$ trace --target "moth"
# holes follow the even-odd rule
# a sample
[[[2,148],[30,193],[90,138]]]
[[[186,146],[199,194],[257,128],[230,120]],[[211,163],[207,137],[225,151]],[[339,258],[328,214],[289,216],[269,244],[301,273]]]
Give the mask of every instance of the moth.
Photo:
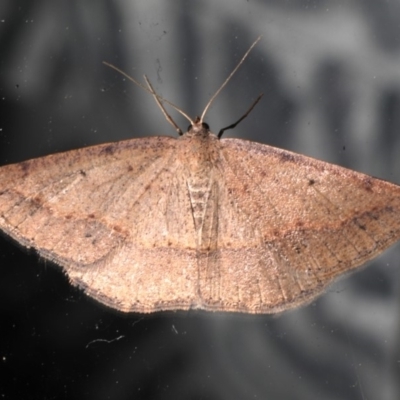
[[[191,120],[188,132],[182,133],[162,105],[168,102],[156,93],[148,80],[145,89],[153,95],[167,118],[180,133],[178,137],[148,137],[98,145],[0,167],[0,229],[24,246],[35,249],[41,256],[61,266],[72,283],[103,304],[121,311],[146,313],[164,310],[201,309],[215,311],[258,313],[275,313],[307,303],[323,291],[335,278],[360,266],[400,239],[400,186],[302,155],[246,140],[221,138],[223,131],[237,125],[248,113],[216,135],[203,120],[208,107],[257,42],[258,38],[207,105],[201,117]]]

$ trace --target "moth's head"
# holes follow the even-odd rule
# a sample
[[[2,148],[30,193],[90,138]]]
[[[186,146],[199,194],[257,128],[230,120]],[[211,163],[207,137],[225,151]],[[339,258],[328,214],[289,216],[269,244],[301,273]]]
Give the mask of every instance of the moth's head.
[[[196,117],[194,121],[188,126],[187,132],[186,134],[193,136],[205,137],[209,136],[210,132],[210,129],[208,124],[202,121],[201,117]]]

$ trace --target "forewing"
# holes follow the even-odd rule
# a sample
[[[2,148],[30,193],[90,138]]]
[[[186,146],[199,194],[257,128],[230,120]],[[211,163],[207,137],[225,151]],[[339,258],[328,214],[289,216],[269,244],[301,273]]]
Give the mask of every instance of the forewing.
[[[188,308],[191,301],[189,291],[173,297],[174,289],[179,290],[179,285],[193,293],[191,281],[197,275],[192,271],[191,278],[188,271],[193,264],[194,252],[186,249],[195,249],[195,238],[189,203],[180,164],[175,161],[176,138],[152,137],[96,146],[53,155],[0,168],[0,228],[26,246],[35,248],[44,256],[63,266],[73,282],[84,288],[92,296],[106,304],[127,311],[153,311],[159,308],[175,308],[174,301]],[[165,267],[172,267],[166,274]]]
[[[218,250],[214,264],[218,267],[219,285],[218,296],[210,295],[205,301],[208,308],[257,312],[274,312],[293,307],[313,298],[336,277],[361,265],[398,240],[400,236],[400,187],[390,183],[304,156],[256,143],[233,139],[222,140],[222,181],[220,187]]]

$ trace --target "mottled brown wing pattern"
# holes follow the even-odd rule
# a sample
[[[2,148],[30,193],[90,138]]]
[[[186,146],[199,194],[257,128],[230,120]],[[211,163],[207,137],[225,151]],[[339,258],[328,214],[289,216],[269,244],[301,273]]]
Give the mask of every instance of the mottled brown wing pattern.
[[[133,175],[142,186],[151,184],[151,176],[146,176],[148,164],[164,163],[173,146],[174,138],[159,138],[151,140],[144,139],[101,145],[53,155],[0,168],[0,227],[28,247],[33,247],[56,260],[68,262],[68,266],[92,264],[108,254],[128,233],[119,223],[127,218],[126,209],[119,203]]]
[[[185,187],[183,171],[176,171],[183,166],[176,162],[176,138],[159,137],[132,140],[86,148],[0,168],[0,228],[26,246],[36,248],[40,254],[63,266],[72,282],[84,288],[91,296],[113,307],[126,311],[154,311],[157,307],[164,308],[189,307],[193,300],[187,298],[196,291],[193,287],[197,275],[194,250],[196,245],[190,207]],[[182,301],[174,295],[175,290],[182,290]],[[172,267],[166,275],[165,265]]]
[[[338,275],[358,267],[397,240],[400,235],[400,190],[398,186],[332,165],[261,144],[234,139],[218,140],[200,127],[197,134],[184,136],[181,140],[165,137],[144,138],[97,146],[54,155],[0,168],[0,228],[24,245],[38,250],[40,254],[62,266],[73,283],[101,302],[122,311],[152,312],[158,310],[200,308],[209,310],[240,311],[256,313],[281,311],[311,300]]]
[[[320,161],[261,144],[234,139],[223,139],[224,182],[219,209],[225,211],[219,215],[218,246],[219,250],[217,266],[221,284],[218,297],[210,295],[204,299],[210,308],[254,312],[275,312],[290,308],[310,300],[317,295],[340,274],[358,267],[398,240],[400,233],[400,187],[387,182]]]
[[[195,227],[187,187],[184,167],[179,161],[178,149],[174,148],[173,154],[158,172],[155,165],[152,169],[152,179],[146,179],[149,184],[136,202],[128,196],[125,200],[126,218],[130,218],[129,233],[126,238],[104,262],[98,263],[88,270],[74,269],[68,272],[70,279],[85,290],[89,295],[105,304],[122,311],[150,312],[171,309],[188,309],[197,303],[198,291],[198,276]],[[133,195],[140,185],[133,175],[129,192]]]

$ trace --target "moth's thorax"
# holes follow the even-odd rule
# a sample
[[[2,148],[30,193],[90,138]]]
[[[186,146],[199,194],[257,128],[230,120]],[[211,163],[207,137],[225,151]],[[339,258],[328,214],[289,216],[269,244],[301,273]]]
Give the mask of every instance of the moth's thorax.
[[[221,153],[221,143],[215,134],[210,131],[208,125],[200,122],[192,125],[184,135],[180,137],[180,154],[179,156],[186,174],[186,185],[191,203],[192,215],[197,236],[197,243],[198,249],[209,246],[210,238],[210,226],[209,215],[216,215],[214,210],[206,214],[207,207],[213,209],[214,207],[211,194],[215,179],[215,173],[220,163]]]
[[[179,138],[181,142],[181,154],[182,160],[185,164],[186,168],[194,174],[203,173],[206,175],[209,170],[216,166],[220,157],[220,142],[216,135],[211,132],[207,124],[199,122],[191,125],[186,133]]]

